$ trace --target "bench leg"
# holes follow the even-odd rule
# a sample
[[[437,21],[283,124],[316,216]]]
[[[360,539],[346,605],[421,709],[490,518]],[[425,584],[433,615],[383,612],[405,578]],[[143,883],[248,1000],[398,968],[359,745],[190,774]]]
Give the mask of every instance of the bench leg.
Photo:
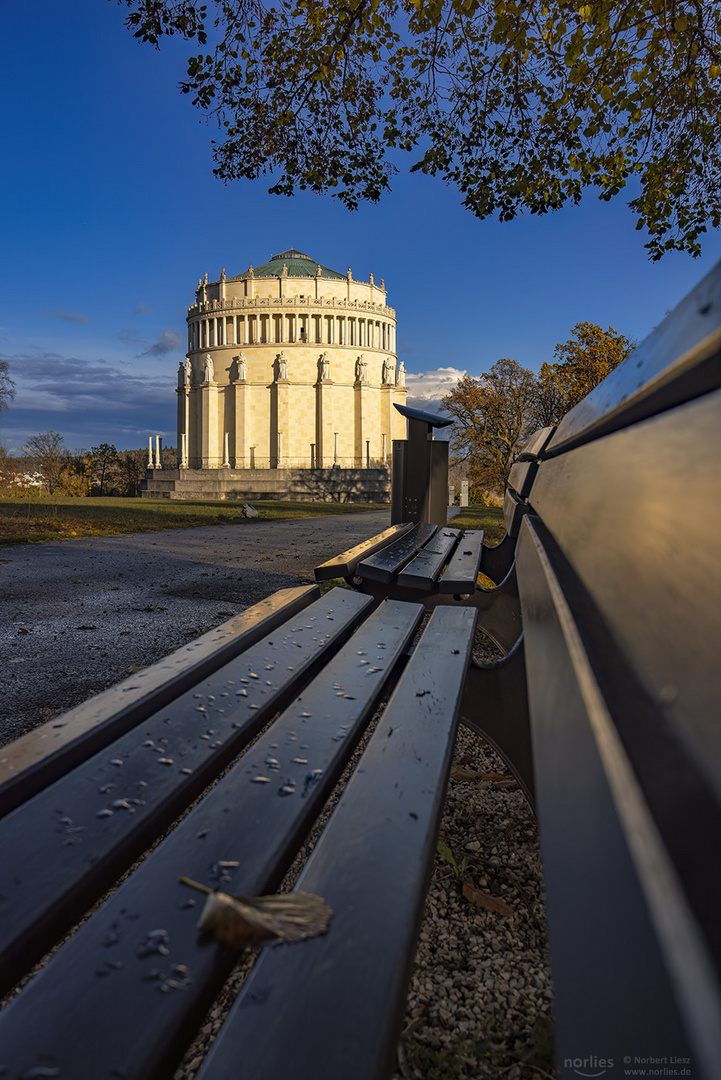
[[[499,754],[510,769],[535,814],[535,796],[531,738],[526,681],[525,659],[523,638],[520,638],[508,656],[495,663],[483,664],[473,660],[468,670],[461,709],[461,722],[486,740]]]

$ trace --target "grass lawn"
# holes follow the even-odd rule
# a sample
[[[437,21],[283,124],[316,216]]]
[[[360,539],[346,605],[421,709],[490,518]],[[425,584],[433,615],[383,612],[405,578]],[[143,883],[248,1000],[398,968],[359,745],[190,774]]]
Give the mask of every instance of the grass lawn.
[[[503,517],[503,509],[499,507],[469,506],[461,509],[460,513],[448,521],[449,527],[468,529],[484,529],[484,542],[491,545],[500,541],[505,533],[505,527]]]
[[[259,517],[249,519],[242,516],[242,502],[212,501],[187,502],[133,498],[93,498],[45,497],[32,499],[0,498],[0,544],[24,544],[77,537],[98,536],[208,525],[229,524],[252,525],[253,521],[261,521],[316,517],[388,509],[386,504],[358,503],[267,501],[253,502]]]

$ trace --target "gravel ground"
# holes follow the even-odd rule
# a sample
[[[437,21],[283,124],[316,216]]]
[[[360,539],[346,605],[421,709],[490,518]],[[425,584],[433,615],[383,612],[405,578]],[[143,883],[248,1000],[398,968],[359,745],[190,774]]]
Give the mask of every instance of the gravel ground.
[[[190,529],[0,549],[0,688],[0,743],[18,736],[124,677],[129,667],[146,665],[279,588],[309,581],[312,566],[387,527],[388,512],[334,518]],[[394,1080],[530,1080],[551,1075],[550,976],[545,957],[545,915],[536,821],[500,759],[472,731],[460,730],[440,834],[460,867],[436,856],[413,973]],[[175,1080],[192,1080],[255,958],[255,952],[242,957],[176,1074]],[[285,890],[292,887],[343,786],[342,782],[284,883]],[[491,660],[494,654],[479,640],[477,657]],[[373,727],[353,756],[356,761]]]
[[[151,663],[279,589],[311,581],[314,566],[383,530],[390,522],[389,510],[331,517],[196,528],[18,546],[0,546],[0,744],[7,743],[124,678],[131,670]]]

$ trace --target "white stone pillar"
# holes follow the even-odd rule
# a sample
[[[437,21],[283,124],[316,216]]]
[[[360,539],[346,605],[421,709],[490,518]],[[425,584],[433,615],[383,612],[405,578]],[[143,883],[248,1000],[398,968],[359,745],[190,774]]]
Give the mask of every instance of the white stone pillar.
[[[162,440],[160,436],[156,436],[155,461],[155,469],[162,470],[161,445]]]
[[[460,503],[461,507],[466,507],[469,503],[469,480],[462,480],[461,484]]]
[[[147,465],[148,470],[153,468],[153,440],[152,436],[149,436],[148,460]]]
[[[224,434],[224,455],[222,464],[221,468],[228,469],[230,468],[229,450],[229,433],[227,430]]]
[[[182,469],[188,469],[187,446],[187,435],[184,431],[181,435],[181,448],[180,463],[179,467]]]
[[[455,489],[454,484],[450,483],[448,485],[448,506],[451,507],[454,505],[455,495]]]

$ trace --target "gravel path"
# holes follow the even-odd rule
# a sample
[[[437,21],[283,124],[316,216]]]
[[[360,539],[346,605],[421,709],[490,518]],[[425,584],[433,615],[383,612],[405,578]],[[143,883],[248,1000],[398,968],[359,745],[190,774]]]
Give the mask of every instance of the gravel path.
[[[391,523],[389,510],[335,516],[173,530],[0,548],[0,746],[126,677],[128,669],[149,664],[281,588],[309,582],[314,566],[381,531]]]

